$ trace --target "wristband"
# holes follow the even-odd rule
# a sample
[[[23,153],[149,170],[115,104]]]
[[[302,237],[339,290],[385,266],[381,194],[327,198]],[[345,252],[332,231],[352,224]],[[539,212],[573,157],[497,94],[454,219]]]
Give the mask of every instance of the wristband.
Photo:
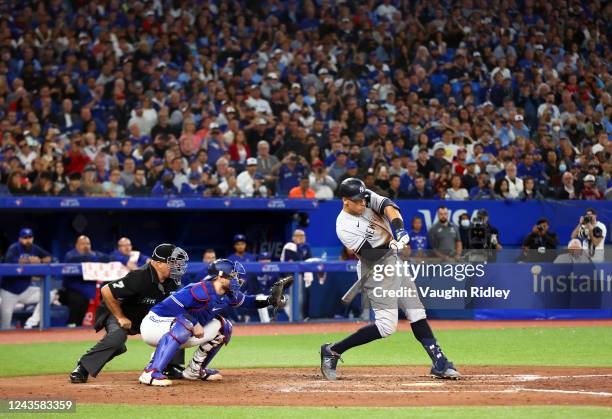
[[[402,219],[398,217],[398,218],[393,219],[391,222],[391,226],[393,230],[394,234],[394,235],[397,239],[397,235],[399,232],[404,230],[404,224]]]

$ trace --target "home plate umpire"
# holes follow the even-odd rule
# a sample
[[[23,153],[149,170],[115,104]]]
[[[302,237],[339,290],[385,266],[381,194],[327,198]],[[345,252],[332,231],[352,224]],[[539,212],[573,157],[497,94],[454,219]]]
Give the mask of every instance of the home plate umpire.
[[[115,357],[128,351],[125,345],[128,335],[135,335],[140,333],[140,326],[143,319],[152,307],[163,300],[180,287],[181,279],[187,268],[188,254],[182,249],[172,244],[160,244],[154,249],[151,262],[139,268],[128,273],[124,278],[108,283],[101,290],[103,300],[96,312],[95,328],[98,333],[103,327],[106,331],[106,336],[80,358],[76,367],[70,374],[69,378],[72,383],[85,383],[90,375],[96,377],[103,367]],[[182,367],[184,352],[180,350],[171,362],[171,367],[164,373],[174,378],[182,378]]]

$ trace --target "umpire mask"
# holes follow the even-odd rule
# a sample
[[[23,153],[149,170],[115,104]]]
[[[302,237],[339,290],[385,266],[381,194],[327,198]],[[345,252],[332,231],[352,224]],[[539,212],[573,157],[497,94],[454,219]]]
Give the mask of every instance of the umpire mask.
[[[189,258],[186,252],[182,248],[169,244],[160,244],[155,249],[152,256],[152,259],[158,261],[168,264],[170,271],[169,277],[179,286],[181,285],[181,279],[187,269],[187,263]]]

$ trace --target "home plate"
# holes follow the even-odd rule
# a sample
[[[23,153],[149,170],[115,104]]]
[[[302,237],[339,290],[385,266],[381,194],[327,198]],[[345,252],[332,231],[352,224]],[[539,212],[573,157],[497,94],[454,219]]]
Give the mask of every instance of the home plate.
[[[442,386],[445,384],[441,382],[415,382],[413,383],[404,383],[400,384],[403,386],[420,387],[425,387],[429,386],[430,387],[438,386]]]

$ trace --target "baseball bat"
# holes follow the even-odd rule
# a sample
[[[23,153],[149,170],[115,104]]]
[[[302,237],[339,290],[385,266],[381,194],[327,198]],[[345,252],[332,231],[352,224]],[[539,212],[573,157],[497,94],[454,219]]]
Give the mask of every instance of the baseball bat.
[[[346,305],[349,305],[358,294],[360,293],[361,289],[361,279],[357,281],[356,281],[343,296],[341,299],[342,303]]]
[[[361,287],[373,271],[375,267],[371,267],[365,274],[360,277],[360,279],[353,284],[346,293],[342,296],[341,301],[344,305],[349,305],[353,300],[361,291]],[[394,250],[397,251],[397,249]]]

